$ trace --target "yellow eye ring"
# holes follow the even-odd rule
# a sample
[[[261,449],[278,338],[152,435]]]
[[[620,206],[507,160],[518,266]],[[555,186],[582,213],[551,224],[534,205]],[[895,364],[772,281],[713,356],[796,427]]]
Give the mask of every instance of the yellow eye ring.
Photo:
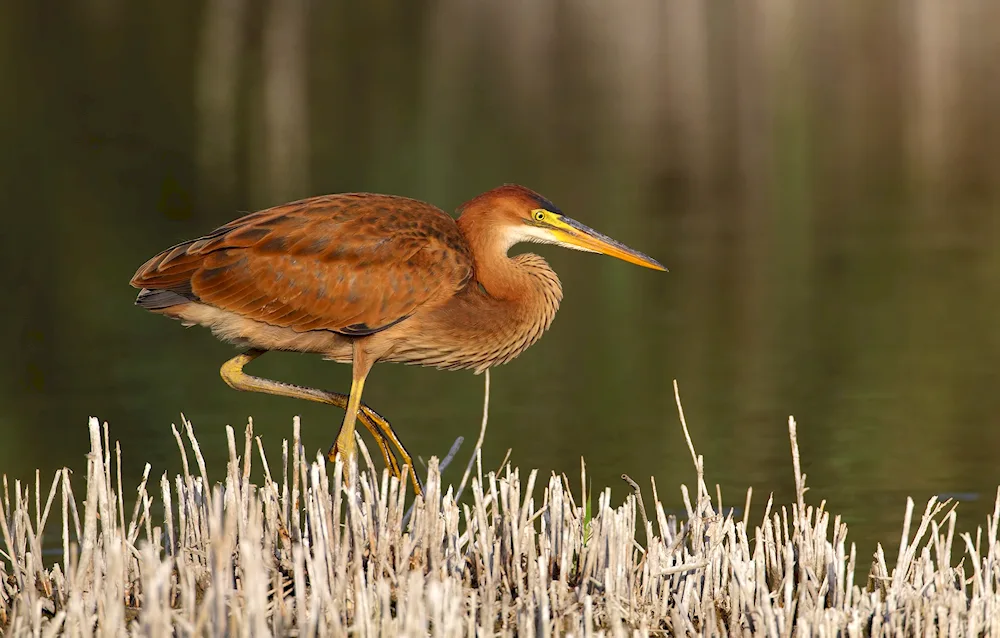
[[[543,221],[545,218],[545,211],[540,209],[536,209],[533,213],[534,219],[539,222]]]

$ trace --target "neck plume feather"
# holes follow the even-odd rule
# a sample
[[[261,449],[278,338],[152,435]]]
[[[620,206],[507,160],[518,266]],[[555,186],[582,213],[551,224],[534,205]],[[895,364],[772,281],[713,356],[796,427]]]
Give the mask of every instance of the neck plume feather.
[[[514,243],[530,239],[510,214],[487,203],[473,203],[465,208],[457,221],[469,245],[474,262],[475,280],[486,291],[484,296],[473,284],[449,306],[444,315],[456,335],[461,334],[462,361],[442,361],[442,367],[459,367],[472,368],[478,371],[510,361],[539,339],[552,322],[562,298],[562,288],[559,279],[543,258],[534,254],[523,254],[508,258],[507,252]]]
[[[486,316],[485,325],[480,324],[481,334],[469,343],[476,342],[477,362],[473,366],[478,372],[490,367],[506,363],[518,356],[538,340],[551,325],[562,299],[562,288],[559,279],[542,257],[534,254],[522,254],[513,258],[501,257],[506,262],[504,270],[492,269],[481,284],[488,294],[479,296],[481,301],[476,304],[479,316]]]
[[[523,254],[513,258],[501,257],[504,263],[499,268],[492,266],[485,272],[479,269],[475,278],[487,293],[482,293],[477,285],[471,281],[464,291],[433,316],[426,319],[434,324],[425,337],[415,338],[399,346],[385,360],[434,366],[446,369],[472,369],[478,372],[511,361],[538,340],[553,321],[562,297],[561,283],[555,273],[539,255]],[[448,336],[443,339],[437,337],[443,334]]]
[[[451,336],[447,343],[427,344],[416,352],[399,354],[399,360],[426,359],[425,363],[451,369],[470,368],[478,372],[512,360],[540,338],[553,320],[562,298],[562,289],[559,279],[542,257],[534,254],[523,254],[508,258],[509,234],[502,233],[502,228],[479,215],[464,215],[458,219],[470,247],[474,262],[474,281],[438,314],[438,320],[448,325],[447,331]]]

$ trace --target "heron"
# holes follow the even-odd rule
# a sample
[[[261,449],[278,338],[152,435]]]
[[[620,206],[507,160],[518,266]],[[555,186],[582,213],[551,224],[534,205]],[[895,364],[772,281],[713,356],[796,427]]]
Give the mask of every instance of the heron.
[[[369,193],[346,193],[312,197],[244,215],[201,237],[174,245],[148,260],[135,272],[130,285],[140,289],[135,305],[191,325],[207,326],[216,337],[246,349],[220,366],[221,377],[231,388],[324,403],[346,410],[342,425],[326,457],[356,462],[355,429],[358,421],[372,434],[393,477],[403,476],[393,447],[409,470],[416,494],[421,492],[411,457],[387,420],[361,401],[365,381],[376,362],[394,362],[479,373],[512,360],[537,341],[551,324],[564,294],[558,276],[542,257],[531,253],[508,256],[511,247],[522,242],[534,242],[607,255],[654,270],[666,271],[659,262],[563,214],[551,201],[524,186],[507,184],[480,194],[459,207],[457,219],[432,204],[406,197]],[[353,366],[351,386],[347,395],[246,374],[245,366],[270,351],[310,353]]]

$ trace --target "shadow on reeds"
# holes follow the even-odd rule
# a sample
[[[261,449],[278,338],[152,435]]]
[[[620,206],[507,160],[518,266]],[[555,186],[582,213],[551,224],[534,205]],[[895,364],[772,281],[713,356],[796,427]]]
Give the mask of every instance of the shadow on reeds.
[[[666,516],[653,481],[650,517],[638,484],[619,507],[612,507],[610,487],[600,492],[595,505],[582,490],[576,501],[566,477],[550,476],[539,504],[533,496],[537,473],[511,468],[485,473],[478,462],[468,503],[457,501],[453,487],[442,485],[437,460],[430,460],[424,495],[414,498],[408,518],[406,482],[375,472],[362,445],[366,468],[345,484],[341,466],[308,459],[297,437],[283,444],[279,475],[272,474],[260,440],[248,425],[240,454],[233,429],[227,426],[230,457],[224,482],[211,483],[191,423],[175,435],[183,458],[183,473],[151,487],[148,464],[130,518],[126,520],[119,452],[113,460],[107,427],[92,419],[85,499],[80,507],[67,470],[58,471],[48,491],[5,481],[0,523],[5,549],[0,554],[0,620],[6,634],[111,635],[126,631],[147,635],[415,635],[632,633],[721,635],[815,633],[856,635],[997,634],[1000,616],[994,613],[999,582],[997,537],[1000,503],[974,538],[963,533],[964,557],[954,564],[956,509],[931,498],[911,538],[913,501],[908,498],[900,551],[891,571],[880,545],[865,578],[856,581],[857,555],[840,518],[805,502],[805,476],[800,472],[795,421],[788,420],[798,502],[776,508],[769,498],[763,521],[750,527],[750,491],[741,518],[716,512],[681,410],[681,420],[698,475],[695,497],[682,485],[687,519]],[[41,534],[54,510],[61,524],[62,560],[46,567]],[[264,478],[260,486],[250,481],[254,455],[259,456]],[[647,542],[637,541],[637,513]],[[189,466],[189,446],[197,468]]]

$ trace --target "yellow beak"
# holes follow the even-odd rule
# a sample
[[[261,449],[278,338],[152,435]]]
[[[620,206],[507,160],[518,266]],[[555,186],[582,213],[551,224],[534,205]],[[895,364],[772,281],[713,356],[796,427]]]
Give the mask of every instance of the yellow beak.
[[[617,258],[633,264],[660,271],[667,271],[666,267],[650,257],[588,227],[570,218],[560,215],[552,223],[551,231],[558,243],[570,248],[599,253]]]

